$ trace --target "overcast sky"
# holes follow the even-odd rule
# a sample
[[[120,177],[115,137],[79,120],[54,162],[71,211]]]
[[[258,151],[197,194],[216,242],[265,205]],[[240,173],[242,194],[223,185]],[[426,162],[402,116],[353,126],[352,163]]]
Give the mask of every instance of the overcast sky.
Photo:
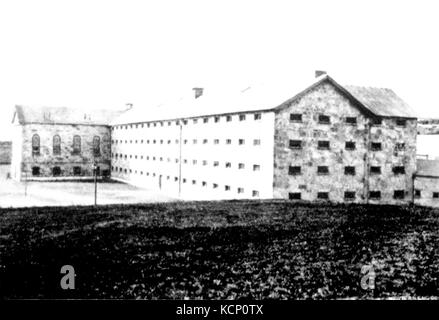
[[[439,2],[422,0],[410,1],[276,1],[272,0],[192,1],[104,0],[44,1],[1,0],[0,6],[0,140],[7,135],[7,124],[11,118],[12,107],[16,104],[104,108],[121,108],[127,103],[146,108],[162,100],[188,90],[195,86],[244,86],[249,83],[274,80],[286,83],[292,78],[312,76],[315,69],[325,69],[338,83],[391,88],[414,108],[422,117],[439,117],[439,106],[436,96],[438,91],[439,57]]]

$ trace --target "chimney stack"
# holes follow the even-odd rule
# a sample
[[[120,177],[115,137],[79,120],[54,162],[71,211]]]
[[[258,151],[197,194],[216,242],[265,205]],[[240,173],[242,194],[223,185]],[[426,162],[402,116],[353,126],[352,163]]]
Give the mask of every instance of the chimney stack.
[[[203,95],[203,88],[197,87],[193,88],[193,89],[195,93],[195,99],[196,99],[201,96]]]
[[[320,70],[316,70],[315,73],[315,78],[317,78],[323,75],[327,74],[327,72],[325,71]]]

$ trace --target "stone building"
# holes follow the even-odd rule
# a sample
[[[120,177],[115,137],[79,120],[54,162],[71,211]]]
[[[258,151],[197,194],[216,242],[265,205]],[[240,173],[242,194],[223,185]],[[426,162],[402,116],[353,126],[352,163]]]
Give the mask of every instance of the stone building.
[[[31,180],[86,179],[93,176],[93,164],[96,162],[99,175],[110,176],[110,138],[111,132],[109,122],[120,113],[107,110],[83,110],[64,108],[16,106],[12,122],[13,130],[11,172],[12,178],[18,180]]]
[[[413,179],[416,168],[416,118],[409,106],[390,89],[342,86],[326,74],[317,78],[310,85],[289,89],[281,94],[275,91],[245,90],[234,96],[227,95],[223,92],[217,95],[204,94],[202,88],[196,88],[195,97],[184,99],[168,106],[163,106],[149,113],[137,113],[134,109],[123,114],[112,123],[112,175],[115,179],[165,192],[170,195],[186,199],[282,198],[296,200],[401,204],[413,202]]]
[[[0,141],[0,165],[10,164],[11,162],[12,146],[12,142],[10,141]]]
[[[433,160],[417,159],[417,170],[414,182],[415,194],[414,192],[415,199],[415,203],[420,205],[436,207],[439,207],[439,160]]]

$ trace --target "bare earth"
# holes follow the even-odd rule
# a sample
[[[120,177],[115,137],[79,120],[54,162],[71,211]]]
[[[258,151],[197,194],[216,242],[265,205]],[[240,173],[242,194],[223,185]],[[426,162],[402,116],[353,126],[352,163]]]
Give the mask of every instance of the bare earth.
[[[0,207],[20,207],[43,206],[94,205],[94,184],[91,182],[28,182],[27,185],[22,182],[17,182],[10,179],[6,179],[6,175],[9,170],[9,166],[0,165]],[[98,189],[97,204],[122,204],[173,201],[173,199],[156,192],[117,182],[98,182]]]

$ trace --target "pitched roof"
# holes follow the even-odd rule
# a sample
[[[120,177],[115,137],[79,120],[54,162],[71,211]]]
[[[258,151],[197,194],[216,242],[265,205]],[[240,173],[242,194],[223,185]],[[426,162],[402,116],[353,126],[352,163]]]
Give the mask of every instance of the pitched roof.
[[[141,122],[187,118],[221,114],[258,111],[273,111],[284,107],[289,103],[298,99],[311,89],[327,81],[334,85],[363,111],[370,115],[410,118],[416,118],[409,106],[390,89],[368,88],[349,86],[342,86],[333,80],[330,76],[325,74],[310,81],[303,79],[292,79],[290,83],[278,84],[268,84],[252,86],[244,90],[236,91],[206,90],[201,97],[195,99],[193,95],[181,97],[173,101],[150,108],[134,108],[114,120],[112,124],[123,124]]]
[[[367,108],[373,113],[378,116],[387,117],[393,117],[416,118],[417,116],[410,106],[394,93],[391,89],[385,88],[364,87],[347,85],[343,87],[349,92]]]
[[[20,124],[28,124],[32,123],[47,124],[75,124],[98,125],[109,125],[112,120],[121,114],[121,111],[110,110],[100,109],[102,110],[86,109],[88,110],[63,107],[35,107],[16,105],[15,108],[14,118],[17,117]]]
[[[439,177],[439,160],[432,160],[418,159],[417,162],[417,170],[416,175],[419,176]]]

